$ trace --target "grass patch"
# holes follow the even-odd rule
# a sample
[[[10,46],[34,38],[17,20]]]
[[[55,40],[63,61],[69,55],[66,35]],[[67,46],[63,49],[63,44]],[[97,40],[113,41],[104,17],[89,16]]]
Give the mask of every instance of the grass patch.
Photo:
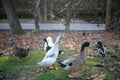
[[[68,75],[70,71],[62,70],[64,69],[60,68],[57,62],[62,59],[72,55],[76,53],[74,51],[66,50],[62,51],[65,53],[60,55],[59,55],[57,60],[55,64],[58,68],[59,69],[54,71],[52,70],[48,70],[48,72],[44,73],[41,72],[42,67],[41,67],[35,63],[37,63],[37,62],[42,60],[45,54],[45,53],[46,52],[42,51],[37,50],[39,51],[34,51],[30,52],[28,56],[22,61],[19,61],[19,58],[15,56],[6,56],[0,57],[0,75],[8,76],[12,74],[13,75],[14,73],[14,76],[10,77],[12,78],[8,77],[7,76],[8,80],[17,79],[21,77],[20,73],[21,73],[27,76],[27,77],[31,77],[32,80],[71,80],[66,76]],[[82,76],[81,80],[85,80],[88,76],[90,77],[91,75],[100,74],[102,73],[106,74],[106,79],[110,80],[114,80],[114,76],[112,71],[111,73],[108,69],[110,67],[118,63],[117,61],[106,59],[106,60],[105,66],[107,67],[102,68],[94,66],[96,63],[100,63],[102,59],[103,58],[91,58],[93,59],[88,59],[86,63],[87,64],[82,65],[82,69],[81,67],[80,71],[82,75]],[[71,79],[74,80],[79,80],[81,79]],[[90,69],[89,71],[85,71],[89,69]]]

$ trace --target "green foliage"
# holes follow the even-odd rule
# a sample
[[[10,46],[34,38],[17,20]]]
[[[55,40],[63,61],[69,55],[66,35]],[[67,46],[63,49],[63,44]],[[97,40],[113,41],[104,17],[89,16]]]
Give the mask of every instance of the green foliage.
[[[32,67],[32,65],[36,64],[36,62],[40,61],[40,57],[43,57],[44,53],[43,55],[39,55],[45,52],[39,51],[35,51],[35,54],[34,52],[30,52],[28,56],[22,61],[20,61],[18,57],[14,56],[4,56],[0,58],[0,70],[3,70],[3,72],[0,72],[0,74],[4,74],[4,75],[8,73],[13,73],[17,71],[18,70]]]

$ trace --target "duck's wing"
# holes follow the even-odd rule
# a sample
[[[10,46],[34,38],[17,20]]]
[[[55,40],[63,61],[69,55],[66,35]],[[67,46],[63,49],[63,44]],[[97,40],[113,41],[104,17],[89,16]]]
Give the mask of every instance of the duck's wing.
[[[55,56],[55,53],[52,53],[50,54],[46,56],[45,55],[45,60],[47,58],[51,58]]]
[[[107,49],[102,48],[98,49],[99,54],[106,54],[106,50]]]
[[[66,64],[65,65],[72,63],[76,60],[76,56],[71,56],[69,57],[63,61],[62,60],[62,64]]]
[[[54,46],[49,50],[48,51],[45,56],[45,58],[54,56],[54,55],[58,54],[58,49],[54,48],[56,47]]]
[[[51,54],[45,56],[42,61],[37,64],[39,64],[43,66],[48,67],[48,66],[53,64],[54,60],[55,53],[51,53]]]
[[[56,53],[54,51],[50,50],[49,50],[45,56],[43,60],[45,59],[54,57]]]

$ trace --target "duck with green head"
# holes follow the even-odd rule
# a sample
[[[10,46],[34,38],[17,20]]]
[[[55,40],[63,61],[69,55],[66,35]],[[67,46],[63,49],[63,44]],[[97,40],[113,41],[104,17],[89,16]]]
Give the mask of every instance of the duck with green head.
[[[71,70],[71,73],[67,76],[71,78],[81,77],[81,76],[78,71],[79,71],[81,65],[85,63],[87,59],[86,60],[86,55],[84,51],[85,47],[87,47],[91,44],[89,42],[85,42],[81,45],[81,49],[79,54],[77,54],[73,55],[62,61],[60,61],[58,62],[61,68],[65,69],[66,70]],[[76,76],[77,75],[79,76]]]
[[[103,46],[103,43],[101,41],[97,41],[96,44],[97,49],[98,47],[98,53],[103,57],[105,57],[107,55],[107,51],[106,50]]]

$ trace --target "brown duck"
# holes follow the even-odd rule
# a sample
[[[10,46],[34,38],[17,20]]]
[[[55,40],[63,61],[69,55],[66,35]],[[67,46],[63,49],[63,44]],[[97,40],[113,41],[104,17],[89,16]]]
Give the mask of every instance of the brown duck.
[[[18,48],[15,44],[13,50],[14,48],[14,52],[15,56],[19,57],[20,61],[21,60],[27,56],[29,52],[30,49],[28,48],[29,49],[19,48]]]
[[[76,78],[81,77],[81,76],[78,71],[79,71],[81,65],[86,62],[86,55],[84,51],[84,48],[89,46],[90,43],[89,42],[85,42],[81,45],[81,49],[79,54],[74,54],[76,55],[71,56],[66,59],[62,61],[60,61],[58,62],[60,66],[61,67],[66,70],[71,70],[71,73],[67,76],[70,78]]]

